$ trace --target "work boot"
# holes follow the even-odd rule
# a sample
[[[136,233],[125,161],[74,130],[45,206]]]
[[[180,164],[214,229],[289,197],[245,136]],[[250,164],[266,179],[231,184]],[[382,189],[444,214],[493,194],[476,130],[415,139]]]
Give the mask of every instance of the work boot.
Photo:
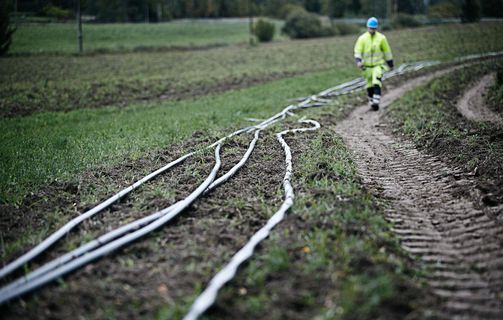
[[[371,108],[375,111],[379,110],[379,105],[381,96],[378,94],[374,94],[372,99]]]
[[[370,108],[372,108],[373,100],[374,88],[372,87],[371,87],[367,88],[368,103]]]

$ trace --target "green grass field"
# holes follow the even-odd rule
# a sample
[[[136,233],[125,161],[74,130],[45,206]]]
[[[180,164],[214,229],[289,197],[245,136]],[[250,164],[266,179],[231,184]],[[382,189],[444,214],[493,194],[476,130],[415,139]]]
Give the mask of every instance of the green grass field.
[[[194,48],[210,46],[217,46],[249,42],[249,23],[247,19],[220,19],[218,20],[178,20],[166,23],[150,24],[95,24],[83,23],[84,50],[86,53],[105,52],[144,51],[168,48]],[[77,52],[76,24],[72,23],[54,23],[50,24],[21,24],[15,34],[10,53],[14,55],[53,54],[71,54]],[[282,24],[276,21],[277,27],[276,39],[285,39],[278,31]]]
[[[80,57],[68,56],[44,56],[14,57],[0,60],[0,115],[17,114],[29,114],[42,111],[67,111],[85,107],[100,107],[110,105],[128,105],[134,101],[166,96],[189,96],[204,86],[206,92],[216,91],[215,87],[230,86],[246,79],[258,81],[299,74],[330,70],[354,70],[351,60],[355,36],[300,41],[285,41],[252,47],[244,45],[206,50],[166,52],[142,52],[119,54],[103,54]],[[498,36],[503,32],[501,23],[494,24],[454,25],[395,31],[386,33],[394,50],[396,63],[429,59],[447,59],[474,53],[503,50],[503,46]]]
[[[177,21],[189,35],[178,38],[174,34],[160,36],[169,25],[118,25],[96,26],[95,53],[79,57],[69,54],[73,49],[72,25],[29,26],[18,33],[17,54],[0,60],[0,203],[24,223],[24,211],[47,202],[49,209],[37,211],[41,225],[27,223],[11,242],[0,241],[1,259],[33,245],[75,214],[74,201],[59,203],[54,194],[36,193],[48,184],[80,187],[79,178],[90,172],[104,175],[76,192],[77,202],[84,207],[112,194],[129,179],[143,175],[134,166],[107,177],[112,166],[133,163],[188,139],[221,136],[251,123],[244,118],[267,118],[290,104],[289,98],[309,95],[360,76],[351,58],[355,36],[298,41],[285,40],[251,47],[242,43],[247,41],[246,25],[216,25],[214,32],[203,33],[208,25],[198,24],[191,27]],[[220,295],[216,306],[228,306],[256,318],[285,318],[276,313],[283,297],[289,295],[292,302],[278,310],[304,311],[315,319],[374,319],[387,314],[387,308],[393,307],[390,318],[404,318],[410,313],[426,308],[431,299],[421,283],[426,272],[402,251],[383,217],[383,205],[363,187],[351,155],[331,126],[347,112],[350,98],[340,99],[325,108],[302,110],[298,115],[319,120],[325,124],[315,134],[289,136],[288,141],[299,139],[294,149],[294,185],[296,201],[285,224],[280,225]],[[503,23],[461,24],[386,32],[398,65],[403,62],[436,59],[446,61],[459,56],[503,50]],[[402,131],[422,143],[415,133],[426,136],[430,129],[464,136],[471,132],[459,132],[449,126],[437,126],[447,120],[435,103],[446,88],[436,81],[400,100],[390,108],[391,115],[403,124]],[[161,319],[178,319],[187,311],[195,295],[205,286],[210,274],[195,279],[189,293],[180,300],[154,302],[145,316],[143,296],[127,291],[138,300],[124,308],[102,294],[113,279],[108,275],[98,280],[104,289],[95,295],[100,303],[85,311],[88,318],[124,317],[124,309],[134,315],[146,317],[154,313]],[[53,295],[36,294],[19,303],[13,302],[12,309],[39,315],[42,306],[55,304]],[[147,199],[175,200],[178,194],[159,185],[140,188]],[[136,261],[142,260],[144,254],[158,254],[161,246],[170,254],[179,252],[156,240],[160,234],[144,241],[152,246],[141,247]],[[479,70],[447,76],[448,89],[458,88],[457,76],[466,84]],[[197,50],[134,50],[147,47],[208,46]],[[134,254],[122,252],[110,258],[122,256],[134,270]],[[430,100],[428,115],[422,114],[414,105]],[[26,38],[37,38],[23,48],[20,41],[24,33]],[[69,238],[68,247],[77,246],[82,239]],[[220,208],[238,206],[233,203],[214,203]],[[265,204],[270,194],[264,194],[256,200]],[[201,266],[206,273],[213,266],[204,262]],[[188,167],[189,174],[197,176],[203,174]],[[63,289],[67,285],[63,279],[55,288]],[[140,200],[134,210],[145,211]],[[277,208],[258,208],[268,214]],[[36,45],[44,48],[39,52],[56,54],[37,54]],[[191,234],[184,243],[197,241]],[[232,45],[209,48],[220,43]],[[74,193],[70,187],[63,197]],[[248,294],[240,293],[241,288],[247,288]],[[168,40],[179,44],[165,45]],[[190,255],[201,258],[194,250]],[[45,38],[48,32],[54,39]],[[170,273],[172,269],[158,271]]]
[[[85,169],[115,164],[131,157],[140,157],[146,150],[163,148],[170,144],[184,139],[196,130],[214,130],[243,125],[243,116],[264,117],[288,104],[287,98],[310,94],[351,79],[359,75],[352,62],[351,54],[355,36],[301,41],[286,41],[253,47],[241,46],[183,52],[171,52],[106,54],[80,57],[56,56],[8,57],[0,60],[0,110],[1,140],[0,196],[2,202],[19,202],[27,193],[56,178],[67,178]],[[499,40],[503,27],[501,23],[454,25],[395,31],[387,33],[398,64],[402,62],[429,59],[448,59],[469,54],[503,50],[503,43]],[[258,85],[250,88],[211,94],[213,84],[221,87],[250,78],[259,80]],[[165,93],[187,93],[181,101],[161,100],[157,98]],[[201,86],[209,88],[201,92],[197,91]],[[298,76],[275,80],[294,74]],[[196,97],[190,98],[193,90]]]
[[[250,88],[217,95],[212,94],[198,99],[176,102],[136,104],[125,108],[115,107],[96,109],[84,109],[66,113],[42,113],[27,117],[19,117],[1,120],[4,130],[0,133],[2,166],[0,176],[4,177],[10,182],[2,188],[2,201],[16,201],[35,186],[50,178],[68,177],[80,170],[100,165],[117,163],[132,158],[138,158],[148,150],[161,148],[187,138],[196,130],[205,132],[228,127],[240,127],[250,124],[243,119],[249,117],[266,118],[289,103],[287,99],[305,94],[315,93],[331,85],[334,80],[339,82],[350,77],[351,73],[342,73],[333,71],[282,80]]]

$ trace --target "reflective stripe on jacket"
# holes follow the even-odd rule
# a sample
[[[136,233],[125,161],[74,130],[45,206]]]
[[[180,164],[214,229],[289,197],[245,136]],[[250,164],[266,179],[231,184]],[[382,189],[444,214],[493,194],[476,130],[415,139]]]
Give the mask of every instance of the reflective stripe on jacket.
[[[355,59],[360,59],[365,66],[371,67],[384,64],[385,60],[389,61],[393,59],[391,50],[386,38],[384,35],[376,31],[374,35],[372,35],[367,31],[359,37],[355,45],[354,51],[354,55]]]

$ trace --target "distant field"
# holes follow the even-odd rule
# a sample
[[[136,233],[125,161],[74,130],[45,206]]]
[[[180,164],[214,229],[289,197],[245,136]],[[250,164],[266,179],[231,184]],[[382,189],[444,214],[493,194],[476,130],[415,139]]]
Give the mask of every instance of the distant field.
[[[83,24],[84,46],[84,52],[109,51],[123,51],[144,50],[171,47],[196,47],[213,46],[238,43],[245,43],[249,41],[248,19],[233,19],[211,20],[181,20],[165,23],[144,24],[140,23],[132,24]],[[76,28],[75,23],[52,23],[50,24],[21,24],[15,34],[12,46],[10,50],[10,54],[68,53],[75,53],[77,49]],[[279,32],[275,35],[279,37]]]
[[[70,55],[56,56],[39,55],[24,57],[12,57],[0,60],[0,116],[11,115],[24,115],[46,111],[67,111],[83,108],[93,108],[114,105],[127,105],[134,101],[157,98],[176,99],[232,88],[247,86],[254,83],[273,80],[278,78],[317,71],[350,69],[357,74],[354,69],[352,54],[355,36],[340,37],[298,41],[284,41],[251,47],[244,45],[202,50],[159,52],[138,52],[90,55],[78,58]],[[482,52],[503,50],[503,42],[499,41],[503,30],[503,23],[485,23],[468,25],[452,25],[391,31],[386,32],[394,52],[396,63],[429,59],[448,59],[459,56]],[[197,33],[193,36],[187,36],[185,41],[189,42],[200,37]],[[123,25],[126,29],[133,26],[142,29],[143,25]],[[109,26],[119,30],[121,26]],[[233,24],[226,29],[233,30]],[[127,30],[121,30],[125,35]]]
[[[240,46],[181,52],[141,52],[117,54],[100,54],[77,57],[69,55],[57,56],[10,57],[0,60],[0,147],[0,202],[18,202],[29,192],[35,190],[44,183],[53,179],[67,178],[87,168],[112,165],[124,159],[136,159],[150,150],[156,150],[187,138],[196,130],[216,130],[244,124],[243,117],[265,117],[288,103],[287,99],[301,95],[307,95],[359,76],[351,58],[355,36],[343,37],[301,41],[283,41],[254,47]],[[452,25],[386,32],[394,52],[397,64],[404,62],[431,59],[449,59],[470,54],[503,50],[503,43],[500,39],[503,32],[503,23],[481,23],[483,24]]]

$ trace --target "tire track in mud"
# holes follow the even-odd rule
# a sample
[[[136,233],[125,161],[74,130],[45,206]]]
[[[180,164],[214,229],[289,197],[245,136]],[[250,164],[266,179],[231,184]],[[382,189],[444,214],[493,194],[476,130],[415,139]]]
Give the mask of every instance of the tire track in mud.
[[[503,122],[503,118],[498,114],[488,108],[485,103],[485,97],[490,87],[496,82],[496,73],[494,72],[484,76],[469,88],[458,102],[456,107],[461,114],[468,119],[476,121],[487,121],[497,123]]]
[[[381,122],[382,112],[369,112],[366,106],[360,106],[348,118],[337,125],[335,129],[351,150],[364,184],[376,194],[390,202],[385,218],[393,224],[393,230],[401,242],[402,247],[411,254],[420,258],[430,271],[426,278],[433,293],[442,299],[442,306],[434,312],[439,318],[460,319],[500,319],[503,314],[503,226],[501,222],[492,219],[474,205],[472,199],[476,188],[472,177],[463,173],[459,169],[450,167],[439,159],[417,150],[413,145],[392,136]],[[386,108],[391,102],[407,91],[427,82],[452,69],[414,79],[386,93],[383,97],[382,107]]]

